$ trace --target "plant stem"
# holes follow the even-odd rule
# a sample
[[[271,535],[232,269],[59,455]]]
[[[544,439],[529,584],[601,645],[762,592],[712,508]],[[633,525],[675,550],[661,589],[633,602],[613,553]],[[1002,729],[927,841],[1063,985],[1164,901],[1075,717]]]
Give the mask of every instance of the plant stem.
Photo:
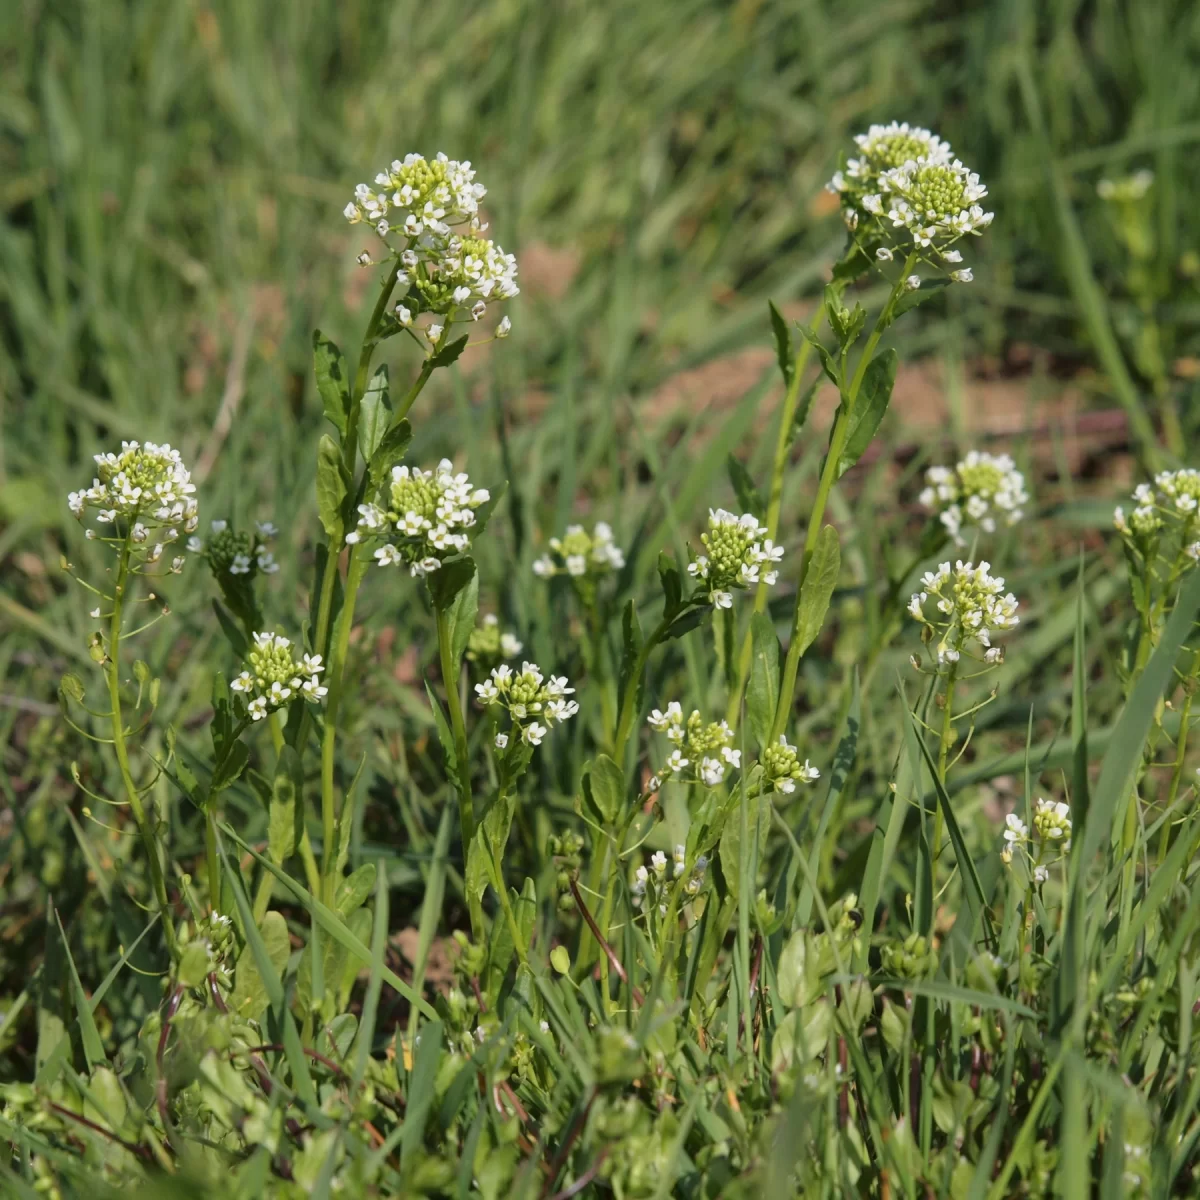
[[[942,726],[939,746],[938,769],[939,780],[944,789],[946,784],[949,751],[954,739],[953,720],[953,704],[958,662],[951,662],[947,676]],[[944,817],[941,803],[938,799],[935,812],[933,841],[930,852],[935,868],[939,856]]]
[[[768,538],[773,540],[777,537],[782,500],[783,480],[788,461],[796,410],[799,400],[801,383],[812,351],[812,344],[805,338],[797,350],[793,364],[793,374],[781,406],[768,502],[766,525]],[[727,707],[726,718],[732,725],[739,715],[742,696],[750,669],[752,653],[752,633],[747,629],[742,643],[735,688],[731,691]],[[754,612],[766,612],[769,584],[760,582],[756,591]],[[823,301],[818,307],[809,328],[815,334],[823,322],[825,310]]]
[[[436,608],[435,613],[440,662],[453,736],[456,762],[455,768],[459,805],[460,827],[464,857],[467,853],[475,830],[467,738],[459,691],[460,668],[451,644],[451,631],[446,614],[441,608]],[[506,907],[508,898],[502,897]]]
[[[209,898],[210,908],[215,912],[220,910],[221,883],[220,866],[217,850],[216,831],[216,814],[211,803],[205,810],[205,840],[207,869],[210,894]]]
[[[357,593],[368,563],[360,554],[358,546],[352,546],[349,555],[345,600],[337,622],[327,678],[328,694],[322,740],[321,801],[323,837],[323,884],[326,903],[332,903],[335,881],[337,830],[337,816],[334,785],[335,752],[337,719],[343,688],[345,664]]]
[[[791,637],[785,663],[771,741],[777,740],[785,728],[791,711],[800,656],[800,648],[797,632],[800,615],[803,585],[821,527],[829,497],[839,472],[839,464],[849,433],[849,424],[866,371],[884,330],[890,322],[892,309],[904,289],[904,282],[915,264],[918,255],[914,252],[909,255],[904,267],[878,317],[868,338],[849,387],[845,389],[834,422],[828,451],[807,529],[801,563]]]
[[[370,317],[360,352],[350,407],[347,416],[347,426],[343,444],[343,462],[349,475],[353,478],[357,455],[357,431],[362,401],[369,379],[370,368],[379,327],[396,281],[396,275],[389,260],[386,269],[386,274],[375,305]]]
[[[621,765],[624,757],[624,753],[636,714],[636,700],[649,654],[654,647],[663,639],[670,625],[670,619],[665,615],[643,644],[635,660],[634,667],[630,674],[622,700],[614,744],[614,761]]]
[[[176,934],[157,844],[153,830],[148,823],[140,793],[133,779],[126,744],[120,694],[119,658],[124,601],[129,579],[131,548],[128,535],[120,553],[118,573],[114,591],[107,660],[105,669],[110,701],[113,742],[122,781],[146,852],[153,889],[162,917],[164,932],[173,958],[177,951]]]

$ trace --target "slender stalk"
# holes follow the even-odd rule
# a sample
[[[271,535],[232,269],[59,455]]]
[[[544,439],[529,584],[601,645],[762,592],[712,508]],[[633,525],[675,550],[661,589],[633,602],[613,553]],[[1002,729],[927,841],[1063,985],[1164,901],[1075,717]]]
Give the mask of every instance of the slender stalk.
[[[800,656],[800,648],[797,634],[803,585],[821,527],[829,497],[838,475],[838,465],[849,435],[849,421],[855,407],[865,374],[897,300],[904,290],[904,281],[911,272],[918,258],[914,251],[908,258],[868,338],[849,387],[845,390],[835,418],[828,451],[807,529],[801,564],[791,638],[782,675],[780,694],[771,738],[775,741],[784,730],[791,711]]]
[[[121,705],[119,659],[124,601],[129,579],[131,548],[127,537],[120,554],[117,578],[114,591],[107,660],[105,670],[110,702],[113,743],[124,788],[143,842],[154,892],[162,917],[163,928],[172,957],[177,953],[176,934],[155,834],[148,822],[140,793],[133,779],[128,756]]]
[[[343,689],[345,664],[357,593],[368,564],[354,545],[349,555],[345,601],[338,618],[327,677],[328,692],[322,741],[321,782],[321,803],[323,838],[323,884],[326,903],[332,903],[335,880],[337,829],[337,814],[334,784],[334,774],[337,718]]]
[[[386,266],[386,274],[375,305],[370,317],[360,352],[350,407],[347,416],[347,428],[343,443],[343,462],[349,475],[353,476],[357,458],[357,432],[362,400],[370,377],[370,368],[379,328],[396,281],[396,273],[390,261]]]
[[[957,662],[951,662],[947,676],[942,726],[939,744],[938,769],[939,780],[945,788],[947,777],[949,752],[954,740],[953,721],[953,703],[957,674]],[[935,867],[939,856],[944,819],[942,806],[939,800],[936,806],[931,856]]]
[[[218,911],[220,907],[221,885],[220,865],[217,851],[216,830],[216,814],[211,804],[205,811],[205,839],[207,870],[208,875],[210,908],[214,911]]]
[[[467,737],[459,690],[460,669],[451,644],[451,629],[445,612],[437,607],[435,614],[440,661],[455,747],[455,771],[459,804],[460,827],[464,857],[468,851],[475,829]],[[503,903],[507,906],[507,898],[502,896]]]
[[[614,759],[618,764],[622,763],[625,750],[636,714],[636,700],[649,654],[663,639],[670,625],[670,621],[665,615],[644,643],[636,659],[622,700],[614,744]]]
[[[784,474],[787,466],[792,438],[792,429],[799,400],[802,379],[812,352],[812,345],[806,338],[797,350],[793,364],[793,375],[781,405],[768,502],[766,525],[768,538],[775,540],[777,536],[781,509]],[[729,695],[726,718],[732,725],[739,715],[742,697],[750,669],[752,653],[752,637],[748,628],[742,642],[735,687]],[[756,591],[754,612],[766,612],[768,598],[768,584],[760,582]],[[815,335],[823,322],[825,310],[823,301],[818,307],[809,328]]]

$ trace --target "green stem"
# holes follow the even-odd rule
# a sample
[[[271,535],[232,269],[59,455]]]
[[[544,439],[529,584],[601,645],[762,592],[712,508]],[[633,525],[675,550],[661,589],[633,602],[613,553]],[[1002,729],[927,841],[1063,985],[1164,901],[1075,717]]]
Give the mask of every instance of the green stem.
[[[455,771],[459,805],[460,827],[464,857],[468,852],[475,829],[467,737],[459,690],[460,667],[451,643],[451,630],[445,611],[436,607],[435,614],[439,654],[455,749]],[[507,897],[502,895],[502,900],[507,908]]]
[[[602,726],[602,740],[604,748],[610,751],[613,749],[616,715],[613,709],[613,698],[610,692],[607,662],[605,651],[605,624],[599,604],[593,603],[588,609],[591,638],[591,668],[600,697]]]
[[[337,719],[343,689],[345,665],[357,594],[368,563],[360,554],[358,545],[350,549],[345,599],[339,615],[326,678],[328,691],[322,740],[321,781],[321,803],[323,838],[323,884],[326,903],[332,903],[335,885],[337,830],[337,814],[334,785],[334,777]]]
[[[619,765],[623,763],[624,753],[636,714],[636,700],[649,654],[661,641],[666,634],[671,622],[665,613],[662,619],[643,644],[637,656],[623,696],[614,743],[614,759]]]
[[[949,751],[954,739],[953,722],[953,702],[957,672],[957,662],[951,662],[947,676],[942,726],[939,745],[938,778],[945,788],[947,777]],[[939,855],[944,818],[941,802],[938,800],[935,811],[933,840],[930,852],[935,867]]]
[[[839,464],[849,433],[849,421],[854,409],[865,374],[880,339],[891,318],[891,311],[904,289],[904,281],[911,272],[918,257],[914,251],[908,258],[869,336],[850,385],[844,392],[834,422],[828,451],[807,529],[801,563],[791,637],[785,663],[771,741],[776,740],[783,733],[791,711],[800,656],[799,640],[797,636],[803,585],[821,527],[829,497],[838,475]]]
[[[217,851],[216,828],[216,814],[211,805],[205,810],[205,841],[210,907],[214,912],[220,910],[221,886],[220,864]]]
[[[792,438],[792,428],[799,399],[802,380],[812,351],[812,344],[806,338],[797,350],[793,364],[793,374],[781,406],[768,502],[766,526],[768,539],[776,540],[781,509],[784,474],[787,466]],[[752,633],[747,629],[742,645],[735,688],[731,691],[727,708],[726,719],[732,724],[739,716],[742,696],[750,670],[752,654]],[[766,612],[768,598],[768,584],[760,581],[755,596],[754,612]],[[817,333],[824,318],[825,309],[823,301],[818,307],[809,328],[812,333]]]
[[[353,478],[357,457],[357,431],[362,401],[369,379],[370,368],[379,328],[396,281],[396,273],[391,259],[386,265],[386,274],[375,305],[370,317],[360,352],[343,445],[343,462],[349,475]]]
[[[110,701],[113,742],[123,785],[145,849],[154,893],[162,916],[164,932],[172,958],[177,954],[176,933],[155,835],[148,822],[140,793],[133,779],[126,744],[120,694],[119,659],[124,600],[128,584],[131,548],[128,536],[120,553],[118,573],[114,591],[107,660],[105,669]]]

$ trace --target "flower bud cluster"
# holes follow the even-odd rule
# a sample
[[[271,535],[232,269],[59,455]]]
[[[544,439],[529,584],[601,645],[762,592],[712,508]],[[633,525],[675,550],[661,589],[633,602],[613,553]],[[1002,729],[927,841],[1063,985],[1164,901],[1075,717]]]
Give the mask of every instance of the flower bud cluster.
[[[551,538],[549,542],[550,552],[537,559],[533,565],[533,572],[543,579],[565,574],[575,579],[585,578],[597,579],[625,566],[625,553],[614,543],[612,529],[606,522],[598,522],[590,534],[580,525],[569,525],[563,538]]]
[[[297,696],[315,704],[327,694],[327,688],[321,685],[319,677],[324,667],[321,655],[302,654],[298,659],[289,640],[277,633],[259,632],[254,634],[254,645],[248,654],[247,666],[230,684],[231,689],[248,697],[247,714],[256,722]]]
[[[734,733],[726,721],[705,723],[699,710],[694,710],[685,722],[679,702],[671,702],[664,712],[655,708],[647,720],[652,729],[665,735],[674,746],[663,767],[650,782],[650,791],[656,790],[662,776],[670,776],[685,782],[694,782],[706,787],[715,787],[723,783],[729,770],[741,768],[741,750],[733,748]]]
[[[506,659],[513,659],[520,655],[524,644],[510,631],[501,632],[498,618],[494,613],[483,614],[480,625],[471,631],[467,642],[466,656],[469,661],[477,663],[488,669]]]
[[[1011,865],[1017,852],[1025,857],[1032,881],[1039,885],[1047,881],[1051,867],[1062,861],[1069,852],[1071,843],[1072,824],[1069,806],[1064,802],[1056,802],[1039,798],[1034,805],[1032,837],[1028,825],[1012,812],[1005,817],[1004,844],[1000,856],[1005,864]]]
[[[784,734],[780,734],[777,742],[768,744],[763,752],[761,760],[764,773],[764,790],[790,794],[794,792],[797,782],[811,783],[820,778],[820,772],[806,760],[800,762],[796,747],[789,744]]]
[[[920,495],[920,504],[936,513],[957,546],[964,546],[963,527],[977,528],[988,534],[995,532],[999,524],[1013,527],[1024,515],[1022,507],[1029,500],[1023,475],[1008,454],[996,455],[973,450],[953,467],[933,466],[926,471],[926,486]]]
[[[936,572],[926,572],[922,581],[922,590],[911,597],[909,614],[924,625],[928,639],[937,641],[936,652],[939,665],[958,661],[963,650],[972,642],[984,649],[983,661],[990,664],[1002,661],[1002,652],[991,644],[991,636],[1015,627],[1019,622],[1016,612],[1018,603],[1012,593],[1004,593],[1004,579],[990,574],[990,563],[975,564],[958,560],[952,568],[950,562],[943,562]]]
[[[491,498],[488,489],[474,489],[466,472],[454,474],[452,462],[444,458],[432,472],[401,465],[393,468],[390,481],[380,491],[375,502],[359,505],[360,518],[355,529],[345,540],[352,544],[374,537],[393,537],[373,552],[380,565],[408,564],[411,576],[418,577],[439,569],[445,559],[465,551],[470,543],[469,531],[476,523],[476,510]]]
[[[1124,507],[1115,508],[1114,527],[1137,549],[1148,557],[1155,555],[1163,538],[1172,539],[1178,549],[1193,561],[1200,561],[1200,543],[1196,539],[1200,523],[1200,470],[1186,468],[1175,471],[1163,471],[1156,476],[1154,484],[1142,483],[1133,492],[1134,507],[1127,516]]]
[[[565,676],[550,676],[547,681],[538,666],[525,661],[519,673],[504,664],[492,670],[489,678],[474,687],[482,704],[506,709],[512,721],[514,731],[528,745],[536,746],[540,744],[549,728],[576,715],[579,709],[577,702],[565,698],[575,693]],[[505,749],[509,743],[509,735],[500,732],[495,740],[498,749]]]
[[[932,973],[937,964],[937,955],[926,937],[917,933],[912,933],[902,940],[895,939],[883,945],[880,952],[881,969],[887,974],[901,979],[920,979]]]
[[[636,868],[631,890],[635,907],[640,908],[645,904],[649,912],[656,906],[660,915],[666,915],[669,890],[674,886],[681,887],[684,896],[690,898],[698,895],[704,884],[709,861],[706,855],[698,855],[689,872],[686,862],[686,847],[679,843],[674,847],[671,868],[664,851],[656,851],[651,855],[649,868],[642,864]]]
[[[767,530],[752,514],[737,515],[722,509],[709,510],[709,530],[700,537],[706,553],[696,556],[688,567],[689,574],[706,584],[710,601],[719,608],[730,608],[732,604],[732,589],[746,589],[761,582],[773,586],[779,577],[775,566],[781,561],[784,551],[766,536]]]
[[[267,547],[278,531],[271,522],[257,522],[255,534],[233,531],[226,520],[213,520],[210,525],[210,535],[206,541],[195,535],[187,540],[187,548],[190,552],[204,555],[214,575],[218,577],[229,576],[247,583],[251,583],[258,573],[271,574],[277,573],[280,567]]]
[[[981,233],[995,215],[984,211],[979,202],[988,195],[978,176],[954,157],[949,144],[926,129],[894,122],[870,127],[867,133],[855,137],[859,156],[850,158],[826,186],[840,198],[846,225],[861,244],[881,261],[892,261],[895,252],[929,251],[937,255],[936,264],[958,264],[963,256],[951,247],[964,235]],[[957,282],[970,282],[973,274],[966,268],[949,272],[949,278]],[[920,277],[912,276],[907,283],[910,288],[920,286]]]
[[[111,452],[94,455],[97,473],[90,488],[68,494],[68,504],[72,513],[81,521],[87,508],[97,508],[96,521],[102,525],[114,525],[121,522],[137,554],[149,563],[157,562],[162,556],[166,545],[177,540],[181,533],[192,533],[198,525],[197,504],[193,494],[196,489],[178,451],[167,445],[125,441],[119,454]],[[172,564],[172,570],[179,571],[185,559],[177,555]],[[90,539],[98,536],[92,529],[85,535]]]
[[[394,310],[399,325],[409,327],[418,313],[427,312],[440,318],[424,332],[433,348],[441,344],[451,324],[468,317],[474,322],[484,315],[489,302],[508,300],[518,294],[516,259],[483,235],[486,229],[478,214],[479,202],[486,193],[469,162],[459,162],[439,153],[432,161],[413,153],[376,175],[374,189],[362,182],[343,212],[350,224],[369,223],[401,265],[396,275],[401,297]],[[371,266],[370,255],[363,255],[359,261]],[[503,334],[511,327],[506,318]]]

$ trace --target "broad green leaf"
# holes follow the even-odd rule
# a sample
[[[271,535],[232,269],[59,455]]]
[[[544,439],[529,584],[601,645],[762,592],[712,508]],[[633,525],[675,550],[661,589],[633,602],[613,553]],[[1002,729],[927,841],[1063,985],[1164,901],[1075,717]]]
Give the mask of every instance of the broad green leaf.
[[[875,356],[866,369],[853,411],[849,414],[849,424],[846,441],[838,463],[837,474],[839,478],[859,460],[876,434],[889,405],[894,384],[897,366],[897,354],[895,348],[888,348]]]
[[[475,576],[476,564],[469,554],[445,560],[440,569],[430,573],[427,577],[431,597],[436,608],[444,612],[448,611],[458,595],[468,585]]]
[[[787,323],[772,300],[768,304],[778,363],[785,387],[790,387],[795,371],[794,355],[791,338]]]
[[[947,287],[950,281],[946,279],[923,280],[919,288],[909,291],[902,292],[892,307],[891,320],[937,296]]]
[[[443,1028],[440,1021],[434,1019],[422,1028],[420,1041],[415,1048],[413,1069],[409,1077],[400,1147],[401,1162],[405,1163],[418,1152],[424,1137],[424,1128],[435,1099],[439,1062],[441,1058]]]
[[[658,572],[664,596],[664,613],[671,613],[679,607],[682,597],[681,576],[673,558],[665,552],[660,552],[658,559]]]
[[[317,329],[313,335],[313,349],[314,373],[325,416],[344,438],[346,431],[350,398],[349,379],[345,360],[340,350],[334,343],[323,338]]]
[[[375,886],[376,878],[376,864],[368,861],[359,867],[347,877],[341,880],[336,890],[334,906],[339,915],[345,918],[362,905]]]
[[[727,472],[739,504],[743,512],[752,514],[761,520],[766,513],[766,505],[752,478],[744,465],[734,454],[730,453],[727,457]]]
[[[446,618],[450,626],[450,639],[453,658],[456,663],[460,662],[476,624],[478,613],[479,580],[477,571],[473,571],[465,586],[456,594],[447,611]]]
[[[68,976],[84,1053],[90,1071],[105,1061],[103,1044],[79,976],[59,914],[54,909],[54,917],[62,943],[66,963],[68,967]]]
[[[249,759],[249,751],[243,742],[230,743],[217,766],[210,782],[207,803],[211,803],[214,796],[229,787],[239,778]]]
[[[285,744],[281,749],[275,771],[269,808],[268,839],[268,852],[275,863],[281,866],[295,850],[303,831],[303,811],[301,802],[303,774],[299,756],[294,748]]]
[[[821,631],[840,572],[840,545],[836,528],[827,524],[820,531],[804,579],[797,609],[794,636],[798,640],[800,654],[806,652]]]
[[[805,325],[799,325],[799,330],[804,339],[817,353],[821,363],[823,372],[832,383],[840,389],[841,385],[837,364],[833,355],[825,346],[818,335]]]
[[[232,1010],[242,1016],[254,1020],[259,1019],[268,1006],[278,1002],[282,997],[282,990],[273,995],[273,988],[280,988],[279,979],[286,967],[290,952],[290,942],[285,919],[281,913],[271,910],[264,916],[260,929],[256,930],[275,973],[274,981],[265,977],[258,962],[259,956],[249,941],[238,957],[235,970],[235,984],[229,1003]]]
[[[389,396],[389,375],[387,365],[382,363],[372,375],[360,404],[358,427],[358,443],[364,462],[370,464],[386,433],[391,420],[391,408]]]
[[[316,481],[316,488],[319,518],[329,540],[335,547],[340,547],[343,531],[342,507],[348,489],[343,472],[341,452],[332,438],[327,434],[323,434],[319,442]]]
[[[428,361],[428,365],[435,368],[447,367],[455,363],[467,346],[469,339],[469,335],[464,335],[454,341],[446,344],[433,355]]]
[[[606,823],[613,824],[622,810],[625,790],[623,774],[615,762],[606,754],[598,754],[585,770],[583,786],[586,794],[596,811]]]
[[[401,462],[411,441],[412,429],[408,419],[401,419],[386,430],[368,463],[368,472],[372,485],[377,487],[388,480],[393,467]]]
[[[245,633],[234,621],[224,607],[217,599],[213,597],[212,604],[213,610],[222,631],[238,659],[244,659],[247,655],[249,646]]]
[[[779,644],[773,623],[765,613],[754,613],[751,619],[750,629],[752,646],[751,670],[746,690],[746,712],[750,727],[761,749],[765,748],[773,726],[780,685],[779,670]]]

